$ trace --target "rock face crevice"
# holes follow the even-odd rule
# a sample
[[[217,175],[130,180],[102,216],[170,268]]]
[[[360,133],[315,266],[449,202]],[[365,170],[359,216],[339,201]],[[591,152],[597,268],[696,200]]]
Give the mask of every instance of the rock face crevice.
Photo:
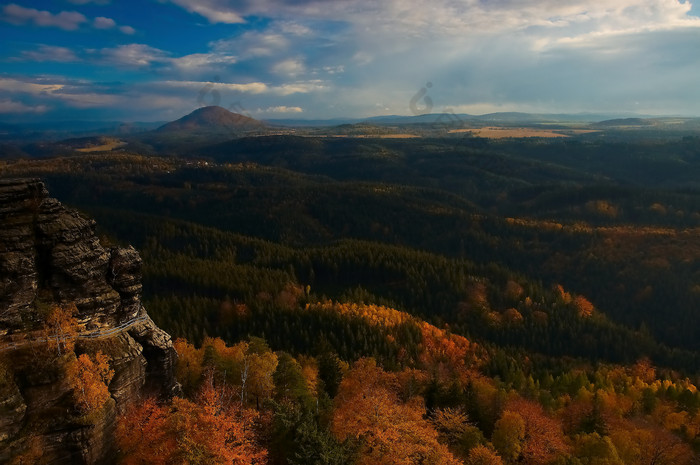
[[[141,304],[141,259],[135,248],[105,248],[95,234],[95,222],[49,197],[44,184],[36,179],[0,180],[0,463],[8,463],[19,454],[34,450],[41,456],[41,463],[60,464],[110,464],[116,455],[113,440],[117,414],[147,395],[167,397],[179,392],[173,374],[176,357],[170,336],[155,325]],[[98,414],[83,419],[77,415],[71,389],[60,370],[37,363],[37,346],[30,343],[43,323],[42,309],[49,304],[75,304],[81,335],[98,332],[106,337],[78,339],[76,353],[99,349],[110,356],[110,366],[116,372],[109,386],[111,398]]]

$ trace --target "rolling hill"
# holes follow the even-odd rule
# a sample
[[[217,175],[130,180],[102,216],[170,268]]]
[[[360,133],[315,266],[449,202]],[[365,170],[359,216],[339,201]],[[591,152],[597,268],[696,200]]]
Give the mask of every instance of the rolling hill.
[[[189,132],[196,133],[222,133],[237,134],[261,129],[264,125],[262,122],[240,114],[231,112],[219,106],[209,106],[200,108],[185,116],[175,121],[166,124],[153,131],[160,134]]]

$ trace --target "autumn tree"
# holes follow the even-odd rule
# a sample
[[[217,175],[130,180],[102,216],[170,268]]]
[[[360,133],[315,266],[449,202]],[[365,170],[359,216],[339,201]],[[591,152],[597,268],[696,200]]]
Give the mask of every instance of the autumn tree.
[[[589,317],[593,314],[594,310],[594,305],[587,299],[584,296],[578,295],[573,299],[573,304],[578,316],[585,318]]]
[[[266,452],[260,445],[255,433],[255,423],[258,416],[257,412],[240,408],[235,392],[225,385],[216,385],[211,375],[206,378],[194,402],[181,398],[175,398],[170,406],[160,406],[152,400],[146,400],[141,406],[127,410],[120,418],[117,433],[118,443],[123,454],[122,463],[128,465],[146,464],[205,465],[258,465],[266,463]]]
[[[574,454],[583,465],[624,465],[624,462],[619,457],[615,446],[609,436],[601,436],[597,433],[577,435],[574,439]]]
[[[491,449],[483,445],[478,445],[471,450],[464,465],[502,465],[503,463],[500,457]]]
[[[196,392],[201,381],[203,370],[203,351],[197,349],[185,339],[179,338],[174,341],[173,345],[178,355],[175,370],[176,379],[180,382],[184,392],[190,394]]]
[[[273,378],[278,362],[278,358],[276,354],[271,351],[264,340],[259,338],[251,338],[248,350],[245,355],[244,361],[247,365],[248,373],[244,388],[247,392],[246,398],[248,394],[254,396],[258,409],[260,406],[260,401],[272,397],[275,387]]]
[[[661,428],[655,427],[636,421],[635,422],[623,420],[617,423],[610,434],[612,441],[616,448],[621,459],[626,463],[650,465],[690,465],[693,461],[693,454],[690,447],[673,434]]]
[[[75,304],[71,303],[72,304],[54,305],[50,308],[45,320],[43,330],[44,335],[50,348],[55,348],[59,356],[63,353],[73,350],[78,332],[78,321],[75,317],[77,310]]]
[[[111,369],[109,365],[110,358],[99,350],[92,358],[87,354],[83,354],[68,363],[66,370],[67,377],[79,407],[84,414],[101,407],[110,396],[108,388],[109,383],[114,375],[114,370]]]
[[[538,465],[548,463],[559,456],[567,453],[568,448],[565,442],[561,424],[553,418],[546,415],[539,404],[525,399],[517,398],[507,404],[506,411],[515,412],[523,420],[525,428],[519,460],[528,465]],[[512,422],[518,424],[517,420],[513,415]],[[517,426],[512,429],[517,431]]]
[[[438,433],[424,417],[425,409],[422,399],[418,397],[411,398],[406,402],[401,402],[397,391],[398,385],[395,375],[382,371],[373,359],[360,359],[346,375],[341,383],[335,401],[335,409],[332,421],[332,431],[341,440],[352,438],[361,441],[363,445],[359,460],[359,464],[393,464],[426,463],[457,464],[458,462],[445,446],[438,442]]]
[[[232,464],[258,464],[265,462],[266,452],[258,446],[252,426],[257,416],[256,412],[240,408],[232,391],[225,386],[216,386],[213,381],[213,377],[209,377],[205,382],[195,402],[179,398],[174,399],[172,424],[177,436],[179,460],[187,464],[217,465]]]
[[[511,411],[505,411],[501,417],[496,423],[492,437],[492,443],[501,456],[508,462],[513,462],[517,460],[521,453],[522,449],[522,444],[525,437],[525,423],[523,419],[517,412]]]
[[[121,457],[120,465],[170,465],[175,463],[175,455],[177,447],[177,441],[169,424],[171,412],[168,406],[158,404],[154,398],[148,398],[140,402],[132,404],[118,419],[116,435],[117,444],[119,448]]]
[[[482,432],[470,422],[466,413],[460,408],[446,408],[444,409],[436,409],[431,416],[431,422],[439,434],[438,438],[441,443],[447,444],[451,451],[462,458],[466,458],[474,447],[478,446],[486,442]]]

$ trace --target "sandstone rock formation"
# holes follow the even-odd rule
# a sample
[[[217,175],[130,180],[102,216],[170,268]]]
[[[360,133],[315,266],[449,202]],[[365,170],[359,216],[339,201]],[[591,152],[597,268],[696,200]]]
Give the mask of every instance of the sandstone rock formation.
[[[170,336],[152,323],[141,303],[141,258],[134,248],[104,248],[95,234],[95,222],[51,198],[42,182],[36,179],[0,180],[0,463],[8,463],[18,454],[35,448],[40,456],[40,463],[61,464],[104,464],[113,462],[115,457],[113,440],[116,414],[146,395],[171,396],[179,388],[172,375],[176,357]],[[111,398],[97,416],[78,415],[63,371],[38,357],[38,329],[42,326],[46,305],[75,303],[80,334],[75,349],[76,353],[99,349],[111,357],[110,365],[115,374],[109,385]]]

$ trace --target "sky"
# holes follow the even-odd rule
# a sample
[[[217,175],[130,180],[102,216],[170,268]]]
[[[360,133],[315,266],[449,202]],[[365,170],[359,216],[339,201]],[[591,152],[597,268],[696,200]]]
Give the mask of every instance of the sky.
[[[166,121],[176,119],[200,107],[213,104],[260,119],[292,118],[315,119],[450,112],[476,114],[505,111],[540,113],[602,113],[700,116],[700,0],[624,0],[37,0],[0,3],[0,121],[104,120],[109,121]]]

